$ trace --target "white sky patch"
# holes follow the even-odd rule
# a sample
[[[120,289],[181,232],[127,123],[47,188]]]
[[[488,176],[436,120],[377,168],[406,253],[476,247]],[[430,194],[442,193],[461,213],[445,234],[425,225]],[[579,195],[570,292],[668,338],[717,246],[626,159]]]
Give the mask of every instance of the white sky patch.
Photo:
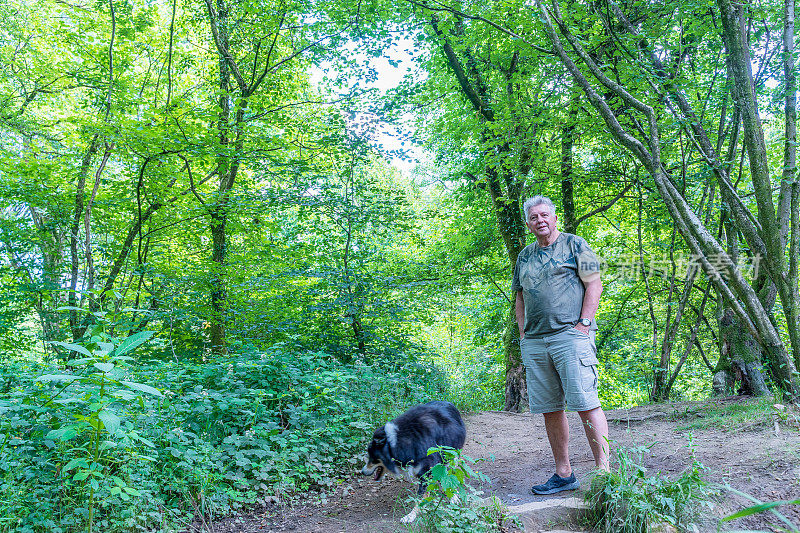
[[[384,122],[378,115],[368,112],[356,112],[351,124],[357,131],[365,129],[371,130],[370,136],[373,140],[373,145],[390,159],[392,165],[400,170],[407,177],[419,163],[432,160],[431,155],[423,148],[408,141],[414,132],[412,124],[413,116],[408,112],[395,123]],[[375,80],[366,80],[358,75],[353,75],[346,84],[352,87],[357,86],[362,89],[376,89],[381,97],[397,87],[408,73],[420,74],[410,50],[414,48],[411,37],[406,36],[390,46],[382,57],[373,57],[357,52],[358,43],[349,43],[346,47],[347,52],[354,53],[357,64],[374,69],[377,73]],[[312,67],[310,81],[319,88],[338,76],[339,72],[333,72],[333,65],[327,62],[319,67]],[[406,151],[405,157],[400,157],[393,152]]]

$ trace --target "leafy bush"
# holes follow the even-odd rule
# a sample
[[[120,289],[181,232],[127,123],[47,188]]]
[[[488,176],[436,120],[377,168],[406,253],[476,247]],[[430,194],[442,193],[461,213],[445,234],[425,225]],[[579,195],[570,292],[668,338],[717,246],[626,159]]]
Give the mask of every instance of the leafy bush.
[[[69,360],[70,373],[42,374],[32,382],[27,375],[26,386],[0,403],[4,419],[0,427],[5,435],[2,447],[2,453],[0,494],[14,494],[17,498],[2,498],[3,528],[29,530],[35,526],[53,529],[81,525],[91,532],[96,523],[105,530],[109,525],[107,521],[94,519],[98,511],[122,507],[141,493],[129,483],[125,468],[144,460],[154,460],[146,453],[155,446],[135,426],[135,412],[144,408],[143,394],[160,397],[161,393],[152,387],[127,379],[125,367],[131,357],[127,355],[152,336],[152,332],[142,332],[122,338],[115,337],[107,331],[110,322],[103,312],[97,312],[83,345],[53,342],[82,357]]]
[[[647,448],[638,447],[632,449],[616,448],[617,469],[607,473],[599,473],[593,478],[590,490],[586,493],[586,500],[589,507],[586,516],[592,528],[602,533],[646,533],[659,524],[668,524],[680,530],[689,530],[698,516],[699,509],[708,502],[711,492],[708,483],[702,479],[703,465],[696,461],[673,482],[659,473],[648,477],[646,468],[642,466],[642,457]]]
[[[442,379],[429,368],[406,362],[344,364],[331,355],[276,345],[264,352],[248,349],[208,363],[144,362],[128,365],[122,351],[143,336],[124,339],[99,338],[92,344],[65,347],[85,355],[66,368],[16,367],[13,377],[0,370],[0,382],[9,383],[0,404],[0,531],[86,531],[90,526],[107,531],[127,531],[185,527],[193,519],[208,519],[276,496],[290,496],[300,491],[329,488],[353,471],[374,425],[403,411],[410,404],[442,396]]]
[[[428,455],[440,453],[444,461],[434,466],[429,473],[429,482],[426,495],[422,498],[412,498],[412,502],[420,506],[420,514],[415,529],[422,532],[450,533],[459,532],[472,533],[504,531],[507,524],[516,520],[509,516],[504,506],[495,498],[490,498],[487,504],[480,495],[484,493],[468,484],[469,479],[481,482],[489,482],[489,477],[471,467],[477,460],[463,454],[460,450],[444,446],[428,449]]]

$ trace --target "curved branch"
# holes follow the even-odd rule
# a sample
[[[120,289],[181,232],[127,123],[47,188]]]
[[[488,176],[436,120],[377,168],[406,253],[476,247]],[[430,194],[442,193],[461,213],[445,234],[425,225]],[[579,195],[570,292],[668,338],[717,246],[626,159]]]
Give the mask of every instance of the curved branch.
[[[247,85],[242,75],[227,46],[227,43],[223,42],[223,38],[220,34],[218,24],[218,14],[214,9],[211,0],[205,0],[209,16],[210,25],[212,33],[213,40],[219,54],[226,62],[229,66],[235,78],[241,92],[246,94],[247,90]]]
[[[618,194],[608,203],[589,212],[583,215],[576,220],[575,225],[576,229],[580,223],[593,216],[601,213],[609,209],[620,199],[627,193],[627,191],[636,183],[635,181],[630,183]]]

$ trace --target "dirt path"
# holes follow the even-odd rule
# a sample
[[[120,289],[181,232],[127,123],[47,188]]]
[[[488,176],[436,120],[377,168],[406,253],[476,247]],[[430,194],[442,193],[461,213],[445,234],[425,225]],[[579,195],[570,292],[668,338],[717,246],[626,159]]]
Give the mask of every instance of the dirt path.
[[[796,427],[780,426],[777,435],[771,419],[761,420],[705,429],[685,429],[705,415],[709,402],[649,406],[609,412],[610,437],[619,447],[648,446],[643,462],[651,474],[659,471],[671,477],[691,464],[691,449],[707,470],[705,478],[714,482],[724,482],[763,501],[800,499],[800,433]],[[484,412],[466,417],[468,440],[463,452],[470,457],[486,460],[476,467],[491,478],[491,483],[482,489],[498,498],[521,518],[525,531],[582,531],[572,508],[582,495],[580,491],[551,497],[535,497],[528,490],[532,484],[546,480],[552,473],[552,460],[541,417],[501,412]],[[290,508],[276,508],[216,524],[216,532],[290,531],[303,532],[383,532],[410,531],[397,521],[409,510],[405,500],[415,490],[410,483],[394,480],[377,483],[359,477],[342,484],[333,495]],[[572,465],[579,479],[585,480],[594,463],[576,413],[570,413]],[[722,497],[708,517],[703,530],[715,531],[718,518],[747,506],[746,500],[728,495]],[[767,513],[725,524],[728,529],[774,531],[776,520]],[[780,510],[800,527],[800,507],[784,507]]]

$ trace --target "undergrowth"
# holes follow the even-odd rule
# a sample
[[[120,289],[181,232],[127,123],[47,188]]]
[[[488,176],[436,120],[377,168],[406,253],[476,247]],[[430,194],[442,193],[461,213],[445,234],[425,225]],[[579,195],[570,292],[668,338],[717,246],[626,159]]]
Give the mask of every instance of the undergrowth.
[[[69,368],[15,364],[0,370],[0,382],[6,382],[0,401],[0,531],[84,532],[92,527],[105,531],[171,531],[185,529],[193,520],[207,521],[243,507],[312,490],[327,490],[353,471],[373,426],[412,405],[442,395],[443,381],[432,369],[408,362],[342,363],[329,354],[276,345],[265,351],[244,350],[213,362],[130,361],[119,349],[131,340],[99,333],[93,341],[70,349],[86,351],[85,358],[71,361]]]
[[[659,472],[650,476],[643,464],[643,457],[648,448],[640,447],[628,449],[619,446],[615,451],[617,467],[608,473],[600,473],[593,478],[590,490],[585,494],[588,507],[586,518],[591,528],[602,533],[648,533],[661,524],[668,524],[680,531],[692,531],[702,508],[708,505],[714,491],[702,476],[704,468],[697,460],[675,480],[670,480]]]
[[[464,454],[460,450],[445,446],[428,449],[428,455],[439,453],[444,461],[433,467],[429,473],[429,481],[425,497],[412,497],[410,502],[419,506],[420,514],[413,526],[409,526],[411,530],[420,533],[486,533],[506,531],[509,525],[521,527],[516,518],[509,514],[507,510],[497,498],[483,498],[483,491],[472,486],[469,481],[488,483],[489,477],[471,467],[478,461]]]

